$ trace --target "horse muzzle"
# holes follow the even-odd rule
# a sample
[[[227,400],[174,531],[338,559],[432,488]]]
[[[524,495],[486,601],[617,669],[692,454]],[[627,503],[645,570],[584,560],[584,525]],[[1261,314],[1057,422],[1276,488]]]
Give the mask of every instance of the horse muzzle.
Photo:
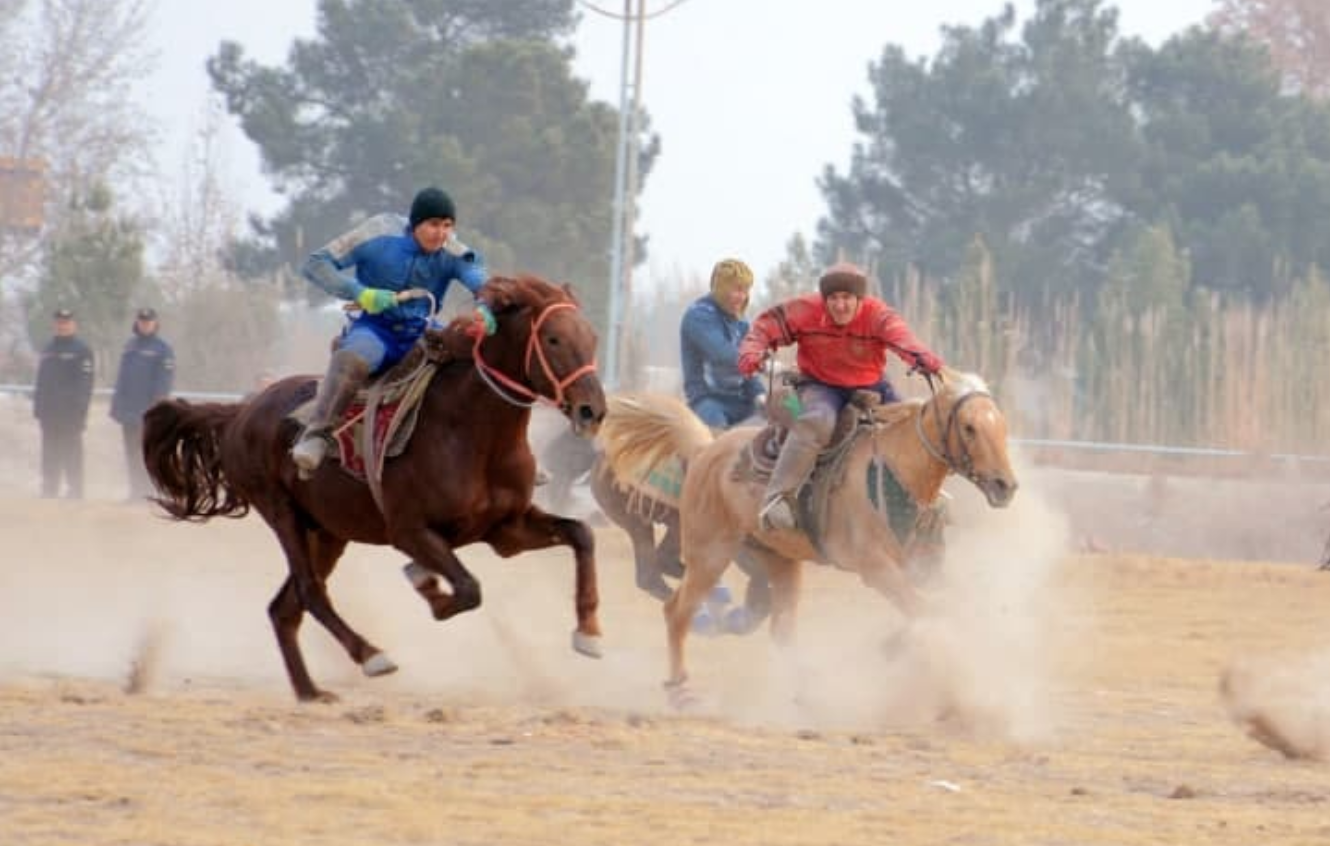
[[[976,484],[985,496],[990,507],[997,508],[1004,508],[1010,505],[1019,486],[1015,478],[999,475],[987,475],[976,478]]]
[[[605,396],[598,380],[593,377],[579,381],[588,383],[583,390],[570,390],[565,397],[565,401],[560,409],[569,420],[572,431],[580,437],[591,438],[596,435],[608,409]]]

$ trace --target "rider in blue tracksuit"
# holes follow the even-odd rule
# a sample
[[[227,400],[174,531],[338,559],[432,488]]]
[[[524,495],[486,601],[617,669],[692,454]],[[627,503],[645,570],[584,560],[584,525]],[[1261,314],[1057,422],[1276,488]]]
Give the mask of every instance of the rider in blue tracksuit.
[[[301,272],[312,283],[334,296],[357,303],[363,311],[337,343],[326,377],[320,384],[313,413],[303,434],[292,450],[292,458],[304,476],[318,467],[331,444],[330,431],[368,376],[386,370],[407,354],[429,325],[429,301],[424,299],[397,300],[398,294],[413,288],[427,289],[441,303],[452,280],[459,281],[475,294],[488,277],[481,256],[453,239],[457,213],[452,199],[439,188],[429,187],[415,195],[408,219],[391,213],[375,216],[308,257]],[[494,317],[483,303],[476,301],[476,319],[490,335],[495,331]],[[354,266],[354,275],[344,272]]]
[[[694,301],[685,312],[680,325],[680,346],[683,387],[687,403],[703,422],[714,429],[727,429],[753,416],[760,408],[764,387],[760,378],[742,376],[737,369],[738,346],[750,327],[742,316],[747,306],[754,277],[750,268],[738,259],[724,259],[714,266],[710,282],[710,293]]]

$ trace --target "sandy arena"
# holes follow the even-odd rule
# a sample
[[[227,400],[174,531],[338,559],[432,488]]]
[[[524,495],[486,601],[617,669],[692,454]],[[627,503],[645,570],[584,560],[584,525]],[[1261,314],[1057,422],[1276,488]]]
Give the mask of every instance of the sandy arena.
[[[886,602],[843,573],[811,568],[801,611],[800,646],[792,655],[776,652],[766,636],[689,639],[693,678],[704,699],[696,713],[673,714],[659,685],[666,670],[659,606],[633,587],[627,539],[611,527],[598,530],[606,657],[597,663],[572,653],[572,556],[562,550],[503,561],[478,546],[462,551],[486,591],[481,611],[437,624],[400,574],[401,554],[352,546],[330,587],[344,616],[402,665],[396,676],[366,680],[312,620],[301,630],[316,681],[343,696],[338,705],[295,704],[264,612],[285,571],[275,541],[257,517],[192,526],[168,523],[143,506],[120,503],[113,431],[90,435],[90,500],[34,501],[35,460],[9,458],[0,495],[0,845],[159,844],[579,844],[1304,843],[1330,839],[1330,746],[1329,575],[1302,564],[1071,553],[1078,543],[1061,495],[1028,481],[1011,511],[990,512],[959,484],[946,583],[934,589],[934,609],[894,652],[882,649],[903,623]],[[1277,726],[1306,758],[1290,759],[1248,738],[1229,714]],[[28,457],[19,411],[0,408]],[[1233,696],[1227,706],[1218,689],[1226,672]]]

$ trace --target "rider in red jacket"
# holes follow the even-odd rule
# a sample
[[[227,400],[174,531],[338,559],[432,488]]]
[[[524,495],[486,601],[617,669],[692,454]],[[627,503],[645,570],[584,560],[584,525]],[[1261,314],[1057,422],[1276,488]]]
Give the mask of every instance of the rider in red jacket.
[[[760,314],[739,347],[738,369],[746,376],[757,372],[772,349],[797,343],[797,365],[802,377],[797,389],[801,408],[772,474],[761,511],[762,526],[769,529],[796,529],[794,496],[811,472],[820,451],[829,443],[839,413],[856,390],[874,390],[888,403],[899,399],[884,374],[888,349],[912,367],[926,373],[936,373],[944,363],[915,337],[902,317],[882,300],[866,295],[867,277],[857,266],[841,262],[827,269],[819,280],[819,292],[790,299]]]

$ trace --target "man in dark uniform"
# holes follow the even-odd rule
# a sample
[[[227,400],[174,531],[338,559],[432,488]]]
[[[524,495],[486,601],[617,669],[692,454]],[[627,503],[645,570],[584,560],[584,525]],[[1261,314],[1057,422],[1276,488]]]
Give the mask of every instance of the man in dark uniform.
[[[151,405],[170,394],[175,374],[175,359],[171,346],[158,335],[158,315],[153,308],[142,308],[137,313],[132,336],[125,345],[121,358],[109,416],[121,425],[129,480],[129,501],[142,500],[152,492],[144,464],[142,445],[143,414]]]
[[[92,350],[77,335],[77,325],[71,310],[62,307],[54,313],[54,336],[41,353],[34,391],[34,415],[39,422],[41,436],[42,497],[58,496],[62,477],[66,485],[66,495],[73,500],[83,497],[83,438],[93,385],[94,365]]]

